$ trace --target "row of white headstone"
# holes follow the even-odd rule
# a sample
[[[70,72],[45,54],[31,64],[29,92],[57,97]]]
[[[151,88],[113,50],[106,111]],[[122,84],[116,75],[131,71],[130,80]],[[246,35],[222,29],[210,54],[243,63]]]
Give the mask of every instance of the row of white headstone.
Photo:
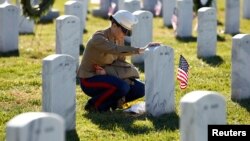
[[[106,18],[108,17],[111,11],[110,10],[115,7],[114,12],[118,10],[127,10],[131,12],[133,12],[137,10],[141,10],[141,7],[143,7],[142,10],[151,11],[149,12],[155,13],[155,5],[157,4],[158,0],[143,0],[143,4],[141,4],[141,0],[100,0],[100,4],[99,2],[100,7],[92,11],[93,15],[96,16]]]
[[[42,75],[43,93],[42,100],[43,112],[31,113],[26,113],[16,116],[7,123],[7,141],[24,141],[36,139],[49,140],[64,140],[64,131],[75,129],[75,125],[76,87],[76,64],[76,59],[66,54],[53,54],[43,59],[43,68]],[[145,53],[145,90],[146,94],[145,98],[146,104],[146,111],[150,114],[156,117],[169,113],[175,112],[174,95],[175,95],[174,68],[174,52],[172,48],[167,46],[160,46],[148,49]],[[226,109],[225,100],[222,94],[212,91],[193,91],[181,98],[180,126],[181,138],[182,141],[207,141],[207,126],[210,124],[226,124]],[[250,66],[247,62],[249,59],[249,53],[250,35],[244,34],[238,34],[233,37],[232,62],[232,93],[231,98],[239,100],[243,99],[250,98],[250,90],[248,86],[250,85],[250,79],[247,74]],[[65,122],[65,129],[64,126],[64,120]],[[52,113],[57,115],[50,114]]]
[[[216,9],[212,8],[201,8],[198,12],[198,36],[197,40],[198,44],[197,57],[208,57],[216,55],[217,28],[217,24]],[[6,52],[14,50],[18,50],[18,37],[16,16],[18,15],[13,14],[18,12],[10,12],[12,11],[19,11],[10,5],[8,5],[9,8],[5,8],[1,9],[5,13],[3,17],[0,17],[0,19],[7,19],[5,20],[1,20],[3,23],[0,28],[0,52]],[[138,16],[140,22],[133,28],[133,34],[130,41],[132,46],[141,47],[152,41],[153,27],[152,21],[153,19],[153,15],[150,11],[137,10],[133,8],[132,13],[134,10],[134,15]],[[179,4],[178,19],[177,36],[182,37],[187,37],[192,36],[192,18],[192,7],[190,1],[177,1],[177,8]],[[88,0],[80,0],[76,1],[70,0],[65,3],[65,15],[73,15],[77,16],[80,20],[80,30],[83,31],[86,25],[87,10]],[[239,22],[227,22],[231,24],[226,24],[226,32],[231,33],[235,32],[239,32],[239,28],[235,28],[239,26]],[[133,63],[143,63],[144,59],[143,55],[136,55],[131,58]],[[234,8],[225,13],[238,13],[234,11],[230,12],[238,8]],[[16,24],[10,29],[8,28],[9,23]],[[80,44],[81,46],[83,37],[80,32]],[[144,31],[148,34],[141,34],[140,30],[141,31]],[[228,14],[230,18],[235,17],[231,15],[233,14]],[[174,1],[168,5],[174,5]],[[130,8],[134,6],[131,5],[126,7]],[[237,7],[237,4],[230,4],[232,5]],[[227,31],[232,29],[234,28],[236,29],[232,31]],[[228,6],[227,10],[233,6]],[[238,21],[236,20],[227,20],[230,21]],[[240,16],[234,16],[237,18]],[[69,28],[63,28],[66,30]],[[235,1],[239,3],[239,1]],[[230,3],[230,1],[227,2]]]
[[[14,5],[7,2],[0,4],[0,52],[3,53],[7,53],[13,51],[18,51],[18,43],[19,39],[18,39],[20,31],[20,25],[25,25],[22,23],[26,23],[29,21],[27,21],[25,17],[19,15],[21,9]],[[67,41],[71,41],[67,43],[82,45],[83,33],[82,35],[84,28],[85,30],[86,23],[88,0],[70,0],[65,3],[64,8],[65,6],[65,15],[73,15],[79,18],[80,22],[80,28],[76,27],[73,27],[75,31],[71,33],[70,37],[73,36],[71,39],[75,41],[68,40],[68,37],[64,37],[62,36],[64,35],[58,36],[63,38],[63,40]],[[62,32],[68,32],[66,31],[72,27],[60,27],[59,25],[58,29],[60,29],[61,28]],[[69,45],[67,44],[63,44],[66,42],[58,42],[57,46],[58,45]],[[27,28],[31,27],[33,33],[33,26],[27,26],[24,28],[29,29]],[[29,23],[33,25],[34,25],[34,21],[30,21]],[[79,36],[76,40],[75,37],[77,35]],[[58,22],[61,21],[59,17]],[[58,52],[64,52],[59,50],[58,50]],[[57,32],[58,35],[61,32]],[[77,54],[75,52],[74,56]],[[67,47],[70,48],[71,46]],[[75,23],[70,23],[73,24]]]
[[[226,124],[226,103],[224,97],[220,94],[216,92],[212,91],[194,91],[187,94],[181,98],[180,113],[180,135],[181,141],[207,141],[208,125],[220,124]],[[65,141],[65,120],[70,120],[64,118],[58,114],[53,113],[57,111],[52,111],[50,112],[31,112],[23,113],[14,117],[9,121],[7,122],[6,129],[6,141],[34,141],[32,140],[41,141]],[[169,99],[159,93],[158,94],[159,96],[152,97],[155,105],[150,106],[148,103],[146,108],[151,107],[153,108],[148,110],[156,110],[157,114],[163,114],[162,111],[170,110],[167,112],[172,112],[174,109],[169,101],[174,99]],[[60,108],[65,110],[71,110],[73,109],[63,109],[65,108],[62,104]],[[57,102],[63,98],[56,100],[52,101]],[[164,98],[166,100],[160,100],[160,98]],[[59,98],[57,97],[53,96],[54,99]],[[65,96],[64,94],[59,97]],[[162,51],[165,49],[159,49]],[[165,106],[171,106],[170,108]],[[68,96],[64,98],[68,98]]]
[[[176,8],[179,9],[180,17],[182,17],[186,19],[192,19],[192,14],[193,0],[143,0],[143,3],[141,3],[141,0],[119,0],[115,1],[109,0],[101,0],[100,3],[100,8],[98,9],[93,10],[93,15],[96,16],[107,17],[109,12],[110,12],[110,8],[112,8],[112,4],[113,2],[116,6],[116,7],[115,11],[123,9],[133,12],[137,10],[144,10],[149,11],[153,13],[155,13],[156,8],[159,1],[161,2],[162,16],[163,14],[164,21],[164,25],[169,26],[171,26],[171,19],[174,11],[174,7],[178,7]],[[239,18],[239,13],[240,1],[236,0],[226,0],[226,8],[224,9],[228,9],[226,15],[226,20],[225,20],[229,27],[225,28],[228,33],[234,32],[232,33],[239,33],[237,32],[237,28],[236,26],[234,30],[230,28],[232,24],[237,23],[237,18]],[[249,8],[250,0],[244,0],[243,5],[243,18],[250,19],[250,12]],[[214,0],[212,5],[216,8],[217,2],[218,1]],[[185,16],[188,15],[188,17]]]
[[[193,7],[193,0],[169,0],[165,4],[163,0],[163,10],[164,24],[167,26],[171,26],[171,19],[174,11],[174,7],[176,4],[176,15],[178,20],[177,23],[177,27],[176,36],[181,37],[191,37],[192,35]],[[225,16],[225,33],[230,34],[237,34],[241,31],[239,31],[240,27],[240,1],[238,0],[226,0],[225,5],[225,11],[226,9]],[[243,7],[243,17],[246,18],[250,19],[250,7],[250,0],[244,0]],[[212,7],[215,8],[215,11],[211,13],[213,14],[213,15],[206,14],[206,16],[210,17],[212,16],[212,18],[213,22],[216,17],[217,10],[216,8],[216,4]],[[167,5],[170,4],[168,2],[172,5]]]

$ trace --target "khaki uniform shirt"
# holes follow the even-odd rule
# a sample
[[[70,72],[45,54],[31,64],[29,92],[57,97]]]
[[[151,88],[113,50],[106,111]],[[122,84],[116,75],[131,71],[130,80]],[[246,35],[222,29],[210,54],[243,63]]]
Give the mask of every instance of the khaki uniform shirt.
[[[124,46],[124,41],[115,41],[115,39],[111,34],[111,30],[109,27],[108,29],[101,31],[97,31],[88,42],[84,51],[81,63],[78,70],[77,75],[78,77],[83,78],[88,78],[96,75],[94,65],[104,66],[110,64],[117,59],[125,58],[124,56],[128,55],[137,54],[139,53],[139,48],[137,48],[129,46]]]

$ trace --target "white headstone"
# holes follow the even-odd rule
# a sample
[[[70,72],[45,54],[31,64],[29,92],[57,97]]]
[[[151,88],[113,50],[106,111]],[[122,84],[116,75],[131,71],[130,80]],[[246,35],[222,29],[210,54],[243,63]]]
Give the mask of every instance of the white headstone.
[[[235,34],[239,33],[240,21],[240,1],[238,0],[226,0],[226,4],[225,9],[226,7],[225,18],[225,33],[231,34]]]
[[[133,26],[131,40],[131,46],[137,47],[139,47],[137,48],[146,46],[149,42],[152,42],[153,34],[153,15],[151,12],[142,10],[137,10],[139,11],[136,11],[132,14],[135,15],[138,19],[138,23]],[[144,55],[142,54],[137,54],[139,55],[135,55],[131,56],[131,59],[132,63],[144,63]]]
[[[250,0],[244,0],[243,5],[243,18],[250,19]]]
[[[155,7],[157,3],[158,0],[143,0],[143,10],[145,10],[149,11],[153,13],[155,13]]]
[[[80,37],[80,43],[79,47],[82,43],[83,45],[83,36],[82,32],[84,28],[82,28],[86,26],[82,24],[86,23],[83,21],[86,20],[86,17],[83,17],[83,6],[81,2],[72,0],[70,0],[68,1],[64,4],[65,14],[66,15],[73,15],[79,18],[80,22],[80,28],[81,34],[79,35]]]
[[[86,23],[88,8],[88,0],[76,0],[82,3],[81,4],[83,5],[83,29],[87,28],[86,27]]]
[[[10,0],[0,0],[0,4],[3,4],[4,2],[8,2],[8,4]]]
[[[30,19],[30,18],[23,15],[23,12],[22,7],[19,2],[18,0],[15,2],[17,2],[16,5],[20,10],[19,25],[19,33],[25,34],[28,33],[28,34],[30,33],[34,33],[34,20]],[[34,0],[33,2],[35,2]]]
[[[14,51],[18,51],[18,40],[19,30],[18,26],[19,22],[19,8],[16,8],[18,7],[8,3],[4,3],[0,5],[0,52],[6,53],[7,52]]]
[[[197,52],[197,56],[200,57],[211,57],[216,55],[217,34],[217,21],[216,12],[215,8],[209,7],[203,7],[198,10],[198,28],[197,45],[198,43]]]
[[[64,120],[59,115],[51,113],[39,112],[26,112],[28,113],[23,113],[14,117],[7,123],[6,136],[6,141],[65,141],[65,133]]]
[[[246,99],[250,98],[250,76],[249,74],[250,66],[249,62],[250,58],[250,35],[248,34],[238,34],[233,37],[232,57],[232,69],[231,73],[232,77],[231,83],[232,81],[231,88],[231,98],[234,99],[238,100],[242,99]]]
[[[79,57],[80,49],[79,51],[80,38],[80,34],[82,34],[82,32],[80,28],[80,21],[78,17],[71,15],[62,15],[56,19],[56,53],[59,54],[67,54],[73,57],[74,57],[76,64],[77,68],[79,64]]]
[[[163,0],[163,15],[164,25],[169,27],[173,25],[172,24],[171,20],[173,15],[174,9],[174,8],[176,5],[176,0]]]
[[[60,115],[64,118],[66,125],[66,130],[71,130],[75,129],[75,122],[76,116],[75,118],[76,96],[76,70],[75,59],[72,57],[68,55],[62,54],[53,54],[43,59],[42,80],[42,84],[43,96],[42,94],[43,102],[42,100],[43,111],[48,112],[56,113]]]
[[[124,0],[124,5],[123,6],[124,10],[126,10],[133,13],[134,12],[141,9],[141,5],[139,0]]]
[[[185,95],[181,98],[180,117],[180,125],[181,141],[207,141],[208,139],[208,125],[213,124],[226,124],[226,103],[224,97],[218,93],[217,92],[209,91],[194,91]]]
[[[193,0],[177,0],[177,15],[178,21],[176,35],[179,37],[183,38],[187,37],[191,37],[192,35],[192,31],[193,9]]]
[[[119,10],[124,10],[124,1],[126,0],[117,0],[118,11]]]
[[[108,16],[109,9],[111,5],[112,0],[100,0],[100,8],[98,9],[94,9],[92,12],[93,16],[105,18],[109,17]]]
[[[165,46],[157,46],[159,47],[154,47],[150,48],[145,51],[145,91],[146,111],[154,116],[159,116],[163,114],[174,112],[175,108],[174,91],[175,91],[174,72],[174,52],[172,48]]]
[[[25,33],[23,34],[30,33],[34,33],[34,21],[29,18],[22,15],[20,15],[19,20],[19,33]]]

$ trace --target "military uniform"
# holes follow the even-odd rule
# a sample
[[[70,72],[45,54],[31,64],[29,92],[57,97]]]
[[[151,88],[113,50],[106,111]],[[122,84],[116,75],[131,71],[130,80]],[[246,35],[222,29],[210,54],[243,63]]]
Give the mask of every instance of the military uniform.
[[[115,40],[115,37],[112,36],[110,27],[106,29],[101,31],[97,31],[91,38],[88,42],[85,49],[80,66],[78,70],[77,75],[79,77],[82,90],[89,96],[92,97],[88,102],[88,104],[92,105],[99,111],[107,111],[111,108],[116,109],[117,105],[117,101],[123,97],[125,97],[126,102],[131,101],[144,96],[144,84],[138,80],[134,79],[129,80],[134,83],[127,83],[127,81],[116,76],[110,75],[107,71],[107,75],[101,75],[97,74],[94,66],[97,65],[104,68],[106,66],[111,64],[117,60],[121,60],[125,61],[125,56],[139,53],[139,48],[128,46],[124,46],[124,41]]]

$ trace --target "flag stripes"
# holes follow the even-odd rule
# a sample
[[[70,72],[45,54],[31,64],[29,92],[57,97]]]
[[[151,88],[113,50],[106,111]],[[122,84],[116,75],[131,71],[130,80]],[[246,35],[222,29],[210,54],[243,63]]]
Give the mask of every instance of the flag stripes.
[[[188,73],[189,65],[185,58],[181,55],[180,54],[179,66],[177,74],[177,80],[179,80],[180,86],[181,89],[185,89],[187,87],[188,83]]]

